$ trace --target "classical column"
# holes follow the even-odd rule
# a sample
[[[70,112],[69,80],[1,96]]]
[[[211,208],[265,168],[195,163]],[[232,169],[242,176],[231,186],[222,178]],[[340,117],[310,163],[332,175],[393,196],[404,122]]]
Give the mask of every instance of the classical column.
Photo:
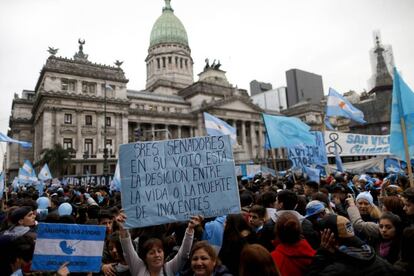
[[[169,125],[166,124],[165,127],[165,140],[168,140],[169,138],[169,134],[168,136],[169,132],[169,127],[168,129]]]
[[[76,115],[77,133],[77,142],[76,140],[77,157],[78,159],[82,159],[83,157],[84,150],[82,138],[82,122],[83,122],[82,118],[83,112],[79,110],[76,110]]]
[[[102,140],[105,138],[103,138],[101,133],[102,129],[105,126],[102,124],[106,124],[104,115],[105,116],[103,112],[96,112],[96,124],[97,132],[96,143],[97,151],[95,151],[97,154],[97,158],[103,158],[103,149],[105,148],[105,144],[107,142]]]
[[[60,145],[61,141],[58,140],[59,136],[59,127],[60,123],[58,119],[58,113],[56,109],[53,109],[53,121],[52,125],[54,126],[54,131],[53,135],[54,145],[59,143]]]
[[[151,140],[154,141],[155,139],[155,125],[153,124],[151,124],[151,136],[152,136]]]
[[[181,125],[177,125],[177,133],[178,139],[179,139],[183,138],[181,137],[182,135],[181,130],[182,126]]]
[[[257,142],[256,137],[255,123],[256,122],[252,121],[250,123],[250,136],[252,152],[252,158],[255,159],[257,154],[256,151],[256,146]]]
[[[259,156],[260,158],[264,158],[265,154],[264,153],[264,143],[263,128],[261,123],[259,121],[259,137],[258,146]]]
[[[244,148],[245,146],[245,151],[246,149],[247,144],[246,137],[246,121],[241,121],[242,131],[242,144]]]

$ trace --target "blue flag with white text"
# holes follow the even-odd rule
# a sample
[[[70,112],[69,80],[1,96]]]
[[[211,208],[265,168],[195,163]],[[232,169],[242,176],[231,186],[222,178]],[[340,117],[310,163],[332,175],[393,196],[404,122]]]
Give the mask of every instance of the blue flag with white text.
[[[206,112],[204,112],[204,118],[206,130],[208,135],[211,136],[230,135],[230,137],[232,145],[237,143],[237,135],[236,128],[235,128],[231,126],[226,122]]]
[[[310,127],[299,119],[294,117],[276,116],[265,114],[263,112],[263,118],[266,129],[266,134],[268,137],[269,143],[271,148],[289,147],[303,144],[308,145],[315,145],[315,138],[310,131]]]
[[[390,137],[390,152],[402,160],[406,161],[403,135],[402,131],[401,120],[403,119],[405,122],[408,150],[410,159],[414,157],[414,93],[399,75],[398,71],[394,67],[394,76],[392,100],[391,126]]]
[[[46,223],[40,223],[37,227],[37,236],[31,269],[35,271],[57,271],[60,266],[65,262],[69,262],[68,266],[69,272],[100,272],[106,228],[107,227],[103,226],[68,224]]]
[[[327,99],[326,112],[326,116],[330,117],[333,116],[339,116],[347,118],[362,124],[366,123],[363,112],[353,106],[347,99],[330,87],[329,92]]]

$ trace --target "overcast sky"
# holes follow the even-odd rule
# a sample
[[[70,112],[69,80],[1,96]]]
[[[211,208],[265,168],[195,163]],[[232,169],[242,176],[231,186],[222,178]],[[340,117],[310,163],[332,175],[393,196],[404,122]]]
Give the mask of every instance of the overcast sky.
[[[254,79],[272,83],[274,87],[286,85],[285,70],[296,68],[322,75],[325,95],[331,86],[341,93],[351,90],[359,92],[368,89],[368,81],[372,73],[368,51],[373,47],[373,31],[380,29],[383,43],[392,45],[396,65],[409,85],[414,86],[414,0],[408,0],[189,0],[172,0],[171,5],[186,28],[193,59],[195,80],[204,66],[205,58],[220,60],[230,82],[240,88],[249,89],[249,82]],[[0,0],[0,100],[2,104],[0,111],[0,131],[6,134],[13,95],[25,89],[33,90],[41,69],[49,55],[46,51],[49,45],[59,49],[58,56],[72,57],[78,49],[78,37],[86,40],[84,51],[92,62],[111,65],[117,59],[124,61],[123,68],[129,81],[128,89],[140,90],[145,88],[146,72],[145,60],[152,26],[161,13],[164,0]],[[1,143],[0,154],[4,154],[5,146]]]

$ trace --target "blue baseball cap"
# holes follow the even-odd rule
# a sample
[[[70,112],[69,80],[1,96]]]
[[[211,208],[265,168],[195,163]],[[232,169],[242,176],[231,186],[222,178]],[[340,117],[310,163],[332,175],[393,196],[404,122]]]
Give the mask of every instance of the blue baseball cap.
[[[314,215],[318,214],[324,211],[325,210],[325,206],[321,201],[317,200],[312,200],[314,201],[310,201],[306,206],[306,213],[305,218],[307,218]]]

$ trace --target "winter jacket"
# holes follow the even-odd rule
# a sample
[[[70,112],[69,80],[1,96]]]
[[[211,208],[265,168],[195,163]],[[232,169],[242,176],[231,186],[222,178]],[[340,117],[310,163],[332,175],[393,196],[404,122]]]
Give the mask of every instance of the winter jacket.
[[[349,275],[356,276],[399,275],[397,270],[393,266],[383,259],[375,254],[375,251],[369,246],[366,244],[360,247],[350,247],[342,245],[333,253],[330,252],[324,249],[319,249],[316,254],[312,263],[309,267],[309,271],[307,275],[313,276],[314,275],[318,275],[322,276],[327,275],[347,276]]]
[[[305,239],[301,239],[300,241],[292,245],[288,244],[279,244],[276,248],[271,254],[272,257],[282,276],[296,276],[304,275],[304,270],[305,272],[307,266],[313,261],[313,256],[317,253],[309,244]]]

